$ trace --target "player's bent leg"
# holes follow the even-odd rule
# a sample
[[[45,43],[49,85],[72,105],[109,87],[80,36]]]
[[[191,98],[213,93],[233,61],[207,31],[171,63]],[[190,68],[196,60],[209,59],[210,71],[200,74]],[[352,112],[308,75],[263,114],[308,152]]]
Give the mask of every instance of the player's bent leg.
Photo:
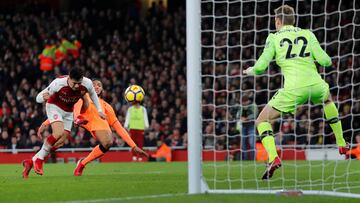
[[[276,110],[269,105],[266,105],[262,111],[260,113],[257,119],[256,120],[256,124],[259,135],[264,146],[269,155],[269,162],[271,162],[278,156],[277,153],[275,145],[275,141],[273,135],[273,130],[271,125],[270,122],[271,121],[279,117],[280,116],[280,112]]]
[[[43,145],[39,152],[32,158],[34,165],[34,170],[38,175],[42,175],[43,173],[43,166],[44,160],[50,152],[53,147],[59,138],[64,135],[64,126],[62,121],[56,121],[51,124],[52,128],[53,134],[48,136],[45,140]]]
[[[262,110],[258,116],[255,122],[257,127],[259,123],[264,122],[271,122],[271,121],[280,117],[280,112],[269,105],[266,105]]]
[[[277,153],[274,136],[272,129],[271,124],[267,122],[263,122],[258,125],[258,130],[260,135],[261,141],[268,154],[268,162],[269,162],[265,171],[263,174],[262,179],[266,180],[270,179],[273,175],[275,170],[281,167],[281,160],[278,155]]]
[[[336,142],[339,148],[339,153],[342,154],[346,154],[350,149],[349,144],[346,143],[344,138],[343,135],[342,125],[340,120],[339,117],[338,109],[337,108],[333,101],[332,102],[330,98],[326,101],[325,100],[324,110],[326,121],[330,126],[336,138]]]
[[[86,165],[90,162],[104,155],[110,148],[112,144],[112,138],[110,132],[106,130],[100,130],[93,133],[95,134],[97,139],[99,140],[100,144],[95,147],[89,154],[87,157],[82,160],[79,160],[76,167],[74,171],[74,176],[81,176]]]
[[[70,133],[69,131],[64,131],[64,132],[63,136],[60,137],[53,146],[51,150],[53,151],[57,151],[56,150],[64,145],[65,141],[68,137]]]
[[[107,150],[109,150],[113,143],[111,132],[107,131],[103,130],[105,131],[96,131],[98,140],[103,147]]]
[[[32,160],[34,164],[34,171],[39,175],[43,175],[43,164],[46,157],[47,157],[57,140],[52,134],[45,139],[41,149],[40,150],[32,159]]]
[[[259,116],[256,121],[256,124],[261,141],[268,154],[269,158],[269,163],[263,175],[262,179],[265,180],[270,179],[273,175],[274,171],[278,168],[281,167],[281,161],[279,157],[278,156],[275,144],[275,141],[272,127],[269,121],[270,121],[279,117],[280,116],[280,112],[276,110],[269,105],[266,105],[259,115]]]

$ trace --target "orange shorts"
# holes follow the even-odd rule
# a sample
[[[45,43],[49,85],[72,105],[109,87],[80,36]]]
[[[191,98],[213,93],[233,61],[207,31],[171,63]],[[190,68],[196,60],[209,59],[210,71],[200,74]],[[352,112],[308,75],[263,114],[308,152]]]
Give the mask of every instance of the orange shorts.
[[[85,129],[91,132],[94,131],[111,131],[111,130],[107,121],[102,119],[98,116],[94,116],[87,124],[83,126]]]
[[[90,102],[90,104],[85,113],[79,114],[82,106],[82,102],[80,99],[79,102],[75,104],[74,111],[78,112],[79,113],[74,113],[77,118],[78,115],[82,115],[88,122],[87,124],[82,126],[83,127],[92,134],[93,137],[96,138],[96,132],[94,131],[107,131],[111,132],[111,129],[109,125],[108,120],[105,120],[100,117],[97,110],[95,106],[92,102],[89,96],[87,95],[88,98]],[[100,103],[102,107],[103,110],[107,109],[106,108],[105,102],[101,99],[100,98]],[[110,117],[111,119],[111,115],[107,115],[109,120]],[[105,111],[103,112],[107,112],[109,111]],[[117,118],[114,116],[113,116],[113,117]]]

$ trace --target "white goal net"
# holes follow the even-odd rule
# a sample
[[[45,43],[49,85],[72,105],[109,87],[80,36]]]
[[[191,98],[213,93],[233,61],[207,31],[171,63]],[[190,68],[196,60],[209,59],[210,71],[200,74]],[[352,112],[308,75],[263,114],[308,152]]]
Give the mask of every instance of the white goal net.
[[[296,26],[305,29],[310,29],[316,36],[324,49],[332,57],[333,67],[324,69],[318,65],[319,72],[329,85],[333,99],[338,107],[346,141],[352,144],[354,151],[360,143],[360,0],[337,1],[323,0],[304,1],[224,0],[201,0],[201,73],[202,95],[201,99],[203,160],[202,161],[202,175],[208,187],[208,192],[273,193],[284,190],[298,190],[308,194],[322,194],[360,197],[360,159],[360,152],[342,156],[338,153],[333,133],[324,118],[322,105],[313,105],[308,103],[298,107],[295,115],[283,115],[273,125],[278,152],[283,161],[283,167],[276,171],[272,179],[265,182],[261,180],[267,157],[259,138],[254,122],[258,114],[276,92],[283,84],[283,78],[276,63],[272,62],[264,74],[256,77],[243,75],[242,70],[252,66],[263,50],[267,36],[275,32],[274,17],[274,9],[285,4],[292,6],[296,13]]]

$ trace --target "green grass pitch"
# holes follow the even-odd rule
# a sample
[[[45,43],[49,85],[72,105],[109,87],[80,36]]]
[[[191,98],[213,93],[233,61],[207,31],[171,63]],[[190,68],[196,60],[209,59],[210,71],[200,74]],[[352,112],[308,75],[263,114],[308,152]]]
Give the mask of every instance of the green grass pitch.
[[[88,165],[82,177],[75,177],[71,175],[76,164],[46,164],[44,168],[44,176],[39,176],[32,172],[27,180],[21,179],[22,164],[8,164],[0,165],[0,202],[71,202],[75,203],[90,202],[199,202],[213,203],[218,202],[244,202],[248,203],[257,202],[275,203],[290,202],[314,202],[318,203],[341,202],[351,203],[360,202],[360,199],[336,197],[312,196],[288,197],[272,195],[219,195],[215,194],[193,195],[187,195],[187,162],[181,162],[168,163],[93,163]],[[230,188],[234,189],[243,188],[264,188],[281,189],[283,185],[288,189],[336,189],[341,192],[347,192],[350,187],[352,192],[360,194],[360,161],[340,161],[336,162],[328,161],[320,162],[294,161],[286,161],[283,168],[275,174],[274,178],[271,182],[254,181],[254,177],[259,179],[264,169],[263,163],[243,162],[210,162],[204,163],[203,171],[210,188]],[[326,181],[320,184],[321,179]],[[347,170],[349,175],[344,175]],[[292,187],[297,184],[297,188]]]

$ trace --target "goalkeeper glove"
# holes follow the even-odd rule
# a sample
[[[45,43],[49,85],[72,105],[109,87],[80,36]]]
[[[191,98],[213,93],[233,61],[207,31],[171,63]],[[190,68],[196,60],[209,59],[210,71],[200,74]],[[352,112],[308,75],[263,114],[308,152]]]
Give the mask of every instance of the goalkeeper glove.
[[[245,70],[243,70],[243,74],[248,75],[255,75],[254,71],[254,67],[250,67]]]

